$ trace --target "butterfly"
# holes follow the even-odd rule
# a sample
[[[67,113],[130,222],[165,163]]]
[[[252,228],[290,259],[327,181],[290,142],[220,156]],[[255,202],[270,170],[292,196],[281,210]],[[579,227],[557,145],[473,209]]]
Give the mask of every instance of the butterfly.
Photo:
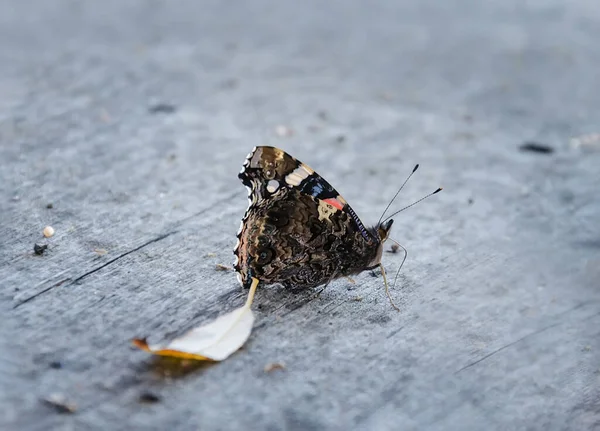
[[[308,166],[276,147],[261,146],[253,149],[248,155],[238,176],[248,191],[248,207],[241,221],[234,250],[235,259],[234,268],[243,287],[255,289],[257,283],[279,284],[294,291],[325,285],[337,278],[348,277],[380,266],[389,298],[387,282],[381,261],[384,244],[389,237],[393,219],[381,219],[374,227],[366,227],[346,200],[321,176]]]

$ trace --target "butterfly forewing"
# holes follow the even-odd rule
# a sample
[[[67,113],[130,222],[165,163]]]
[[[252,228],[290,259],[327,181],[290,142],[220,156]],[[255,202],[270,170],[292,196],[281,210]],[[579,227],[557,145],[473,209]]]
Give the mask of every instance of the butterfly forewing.
[[[248,288],[252,276],[267,284],[276,283],[295,289],[312,287],[327,283],[335,278],[358,273],[370,266],[380,253],[380,242],[377,235],[366,229],[353,210],[332,186],[312,169],[278,148],[262,146],[256,148],[249,154],[239,175],[249,193],[249,206],[242,220],[234,253],[236,257],[235,268],[239,274],[240,282]]]

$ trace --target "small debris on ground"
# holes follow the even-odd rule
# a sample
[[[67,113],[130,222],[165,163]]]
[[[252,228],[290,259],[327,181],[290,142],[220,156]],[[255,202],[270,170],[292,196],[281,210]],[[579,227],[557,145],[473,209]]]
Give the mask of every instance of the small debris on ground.
[[[47,209],[52,209],[53,207],[53,203],[48,203],[46,206]]]
[[[94,249],[94,251],[97,255],[102,256],[107,254],[109,252],[105,249],[99,248],[98,249]]]
[[[50,226],[46,226],[43,230],[43,233],[44,237],[49,238],[53,236],[55,232],[54,228]]]
[[[48,245],[46,244],[37,244],[37,242],[34,246],[34,253],[37,255],[42,255],[48,247]]]
[[[469,132],[457,132],[453,134],[453,136],[454,138],[459,140],[468,141],[472,140],[476,137],[475,136],[473,133]]]
[[[62,363],[59,361],[53,361],[49,363],[49,367],[53,369],[62,369]]]
[[[550,154],[554,152],[554,148],[550,146],[540,143],[531,141],[527,141],[520,145],[520,150],[524,152],[532,152],[542,154]]]
[[[351,299],[354,300],[352,301],[359,302],[363,300],[363,297],[361,296],[357,296]]]
[[[275,134],[280,137],[288,137],[293,135],[293,130],[290,128],[286,126],[282,125],[278,125],[275,129]]]
[[[43,403],[52,408],[59,413],[67,413],[71,414],[76,412],[77,408],[75,404],[69,402],[64,395],[58,394],[52,394],[47,397],[42,399]]]
[[[468,200],[468,204],[471,205],[474,203],[474,199],[473,198],[469,198]]]
[[[111,119],[111,118],[107,110],[105,109],[101,109],[100,114],[100,119],[105,123],[110,123]]]
[[[139,395],[138,400],[139,402],[144,403],[148,403],[148,404],[160,402],[160,400],[161,400],[159,396],[153,393],[148,391],[144,391]]]
[[[238,47],[238,45],[234,42],[229,42],[224,45],[225,50],[229,51],[233,51],[237,49]]]
[[[377,95],[381,100],[388,101],[392,101],[394,100],[394,96],[389,92],[382,92]]]
[[[220,83],[220,87],[224,89],[234,89],[238,87],[238,80],[234,78],[230,78],[232,79],[227,79],[223,81]]]
[[[162,113],[167,114],[174,113],[177,109],[175,105],[170,104],[166,103],[159,103],[149,107],[148,110],[151,114],[157,114]]]
[[[285,364],[278,362],[268,363],[264,368],[264,372],[267,373],[274,372],[272,371],[279,370],[284,370],[286,369]]]
[[[231,271],[234,269],[231,267],[226,265],[220,264],[216,264],[216,269],[220,271]]]
[[[394,254],[398,252],[399,248],[400,247],[396,244],[392,244],[389,251],[388,249],[387,251],[388,253],[392,253]]]
[[[570,145],[575,148],[596,146],[596,147],[600,148],[600,133],[590,133],[592,134],[587,134],[574,137],[570,139]]]
[[[346,138],[344,135],[339,135],[338,137],[337,135],[336,142],[341,143],[345,142]]]
[[[206,257],[216,257],[216,253],[215,253],[210,252],[206,254]]]
[[[329,118],[327,111],[323,110],[322,110],[317,113],[318,118],[322,120],[323,121],[327,121]]]

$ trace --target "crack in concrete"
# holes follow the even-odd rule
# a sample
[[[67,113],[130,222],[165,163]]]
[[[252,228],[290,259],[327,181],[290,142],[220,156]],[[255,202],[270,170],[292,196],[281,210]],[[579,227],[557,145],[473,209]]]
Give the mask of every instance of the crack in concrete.
[[[66,287],[70,286],[99,271],[128,255],[136,252],[151,244],[158,242],[178,232],[175,230],[170,230],[170,231],[157,237],[147,241],[139,246],[125,252],[105,263],[104,264],[90,270],[74,279],[68,278],[62,280],[57,283],[46,288],[20,301],[12,307],[13,310],[62,285],[66,282],[70,282]],[[235,192],[217,201],[212,205],[197,212],[174,223],[170,228],[173,229],[182,225],[190,220],[199,216],[209,211],[217,205],[228,202],[240,193]]]
[[[110,260],[104,264],[90,270],[71,281],[66,287],[70,286],[114,263],[115,262],[149,245],[162,240],[178,232],[176,231],[172,231],[145,242],[139,246],[125,252]],[[13,310],[27,303],[49,291],[64,284],[64,283],[72,279],[67,278],[47,288],[28,297],[14,305]]]

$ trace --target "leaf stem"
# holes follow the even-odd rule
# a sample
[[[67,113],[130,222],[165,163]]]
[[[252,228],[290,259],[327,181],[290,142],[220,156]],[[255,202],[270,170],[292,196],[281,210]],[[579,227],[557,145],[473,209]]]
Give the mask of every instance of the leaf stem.
[[[254,297],[259,281],[258,279],[253,277],[252,279],[252,283],[250,289],[244,308],[250,308],[253,301]]]

